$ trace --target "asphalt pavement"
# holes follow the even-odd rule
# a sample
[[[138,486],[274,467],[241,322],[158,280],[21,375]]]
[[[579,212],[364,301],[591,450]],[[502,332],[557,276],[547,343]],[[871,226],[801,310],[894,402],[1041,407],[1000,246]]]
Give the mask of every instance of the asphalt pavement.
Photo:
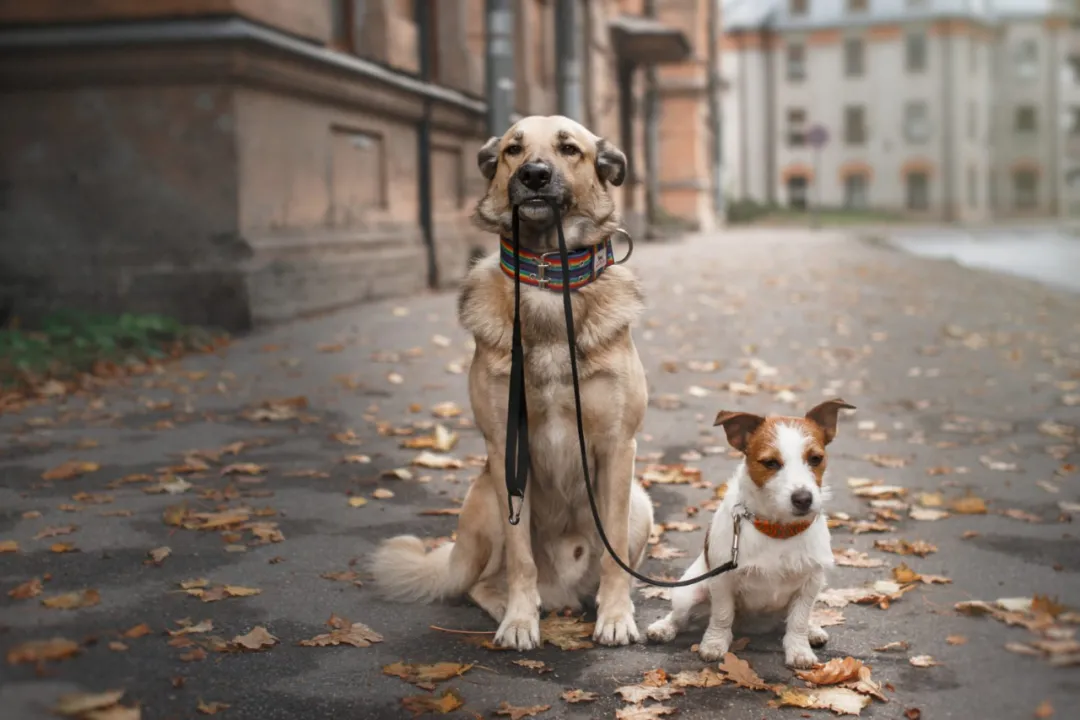
[[[650,718],[671,707],[675,717],[743,719],[834,716],[829,709],[769,706],[781,702],[862,702],[864,691],[813,692],[784,665],[779,635],[753,635],[736,650],[770,688],[758,689],[730,667],[717,687],[676,687],[675,673],[706,667],[691,650],[702,631],[688,631],[668,645],[502,652],[483,648],[496,626],[467,601],[418,606],[379,601],[361,561],[380,539],[403,532],[444,539],[484,449],[467,407],[468,339],[456,324],[452,292],[367,305],[262,331],[212,356],[191,357],[160,372],[89,392],[58,395],[0,416],[0,715],[7,720],[50,717],[61,695],[123,690],[125,695],[93,699],[116,719],[119,706],[140,707],[142,718],[409,718],[416,703],[442,704],[458,717],[602,718]],[[859,409],[843,418],[830,460],[834,548],[847,560],[830,575],[829,642],[818,657],[865,664],[883,699],[870,699],[861,717],[974,720],[1074,716],[1080,706],[1080,546],[1073,518],[1080,506],[1080,296],[1021,278],[917,257],[834,232],[742,230],[637,248],[631,264],[646,283],[648,308],[634,335],[648,372],[651,404],[639,445],[638,471],[649,480],[659,522],[674,523],[656,540],[646,572],[677,576],[699,549],[712,500],[736,464],[712,420],[719,408],[797,414],[828,396],[840,395]],[[635,587],[639,629],[666,612],[664,599]],[[637,712],[614,691],[644,683],[627,694],[653,694]],[[397,664],[436,664],[429,683]],[[564,692],[596,693],[592,702],[568,703]],[[573,626],[551,636],[564,646],[574,639]]]

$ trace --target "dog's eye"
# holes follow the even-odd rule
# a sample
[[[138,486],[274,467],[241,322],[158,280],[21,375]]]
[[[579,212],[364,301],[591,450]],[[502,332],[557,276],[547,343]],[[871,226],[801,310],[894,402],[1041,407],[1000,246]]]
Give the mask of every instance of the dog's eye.
[[[766,468],[770,470],[778,470],[782,468],[782,464],[779,460],[773,459],[761,460],[761,464]]]
[[[515,156],[520,155],[524,148],[519,144],[511,144],[505,148],[504,153],[508,156]]]
[[[823,456],[819,455],[811,455],[807,460],[808,464],[812,467],[818,467],[823,461]]]
[[[559,149],[561,154],[565,156],[574,156],[580,154],[580,150],[576,146],[569,144],[562,144]]]

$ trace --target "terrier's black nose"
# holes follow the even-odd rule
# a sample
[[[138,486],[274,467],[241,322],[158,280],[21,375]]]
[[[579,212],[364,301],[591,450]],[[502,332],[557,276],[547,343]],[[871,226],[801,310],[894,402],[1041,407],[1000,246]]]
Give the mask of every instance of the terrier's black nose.
[[[809,511],[813,502],[813,497],[810,491],[805,489],[800,489],[792,493],[791,498],[791,502],[794,509],[800,513],[805,513]]]
[[[550,166],[544,163],[536,162],[530,162],[521,166],[518,171],[518,177],[525,186],[532,190],[537,191],[542,189],[550,182],[551,176],[551,170]]]

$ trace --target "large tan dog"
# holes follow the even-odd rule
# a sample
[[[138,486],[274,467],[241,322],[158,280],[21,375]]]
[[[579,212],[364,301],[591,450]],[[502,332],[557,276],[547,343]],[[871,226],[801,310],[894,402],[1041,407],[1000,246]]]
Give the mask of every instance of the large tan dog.
[[[476,348],[469,375],[470,400],[477,424],[486,441],[487,464],[466,495],[455,540],[428,553],[417,536],[400,536],[385,541],[375,553],[370,566],[385,597],[423,602],[467,594],[500,623],[494,640],[500,645],[525,651],[540,645],[539,609],[577,608],[595,592],[598,614],[594,638],[605,645],[622,645],[639,640],[630,591],[630,577],[607,556],[594,525],[583,479],[561,291],[522,284],[520,305],[531,454],[531,470],[519,525],[509,525],[505,481],[505,446],[513,312],[514,283],[497,255],[481,260],[468,274],[459,299],[459,321],[474,335]],[[621,558],[635,568],[642,562],[653,523],[653,508],[647,493],[635,480],[636,435],[642,424],[648,400],[644,373],[629,327],[644,307],[638,280],[622,266],[608,264],[596,279],[572,293],[584,429],[598,506],[607,536]],[[481,229],[511,237],[511,202],[519,207],[521,247],[535,254],[557,249],[552,202],[560,204],[569,251],[602,245],[619,226],[609,186],[621,184],[627,172],[623,153],[576,122],[562,116],[530,116],[516,123],[502,138],[491,138],[478,153],[479,170],[490,183],[472,218]]]

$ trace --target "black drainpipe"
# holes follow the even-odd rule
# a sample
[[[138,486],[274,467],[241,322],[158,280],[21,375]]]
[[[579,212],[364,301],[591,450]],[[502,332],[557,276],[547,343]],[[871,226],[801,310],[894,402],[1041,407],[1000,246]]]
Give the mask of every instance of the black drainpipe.
[[[438,287],[438,267],[433,232],[431,170],[431,100],[424,97],[422,116],[417,128],[418,146],[418,199],[419,221],[426,249],[429,287],[434,288]],[[431,82],[431,59],[430,55],[432,26],[431,7],[429,0],[417,0],[414,4],[414,16],[417,32],[419,78],[425,82]]]
[[[951,221],[955,218],[954,175],[954,153],[953,102],[961,102],[953,97],[953,48],[951,30],[947,30],[942,36],[943,56],[942,109],[943,117],[942,145],[943,149],[942,158],[943,203],[942,216],[945,221]]]

